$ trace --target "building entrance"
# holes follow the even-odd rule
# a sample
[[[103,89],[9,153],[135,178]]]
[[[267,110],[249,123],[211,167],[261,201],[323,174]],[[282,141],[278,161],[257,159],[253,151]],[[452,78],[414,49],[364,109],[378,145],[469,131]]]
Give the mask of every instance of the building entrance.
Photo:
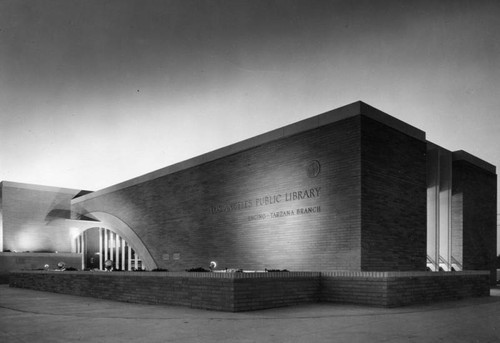
[[[105,270],[107,265],[110,270],[123,271],[143,270],[142,261],[132,246],[116,233],[106,228],[96,227],[85,230],[75,238],[75,246],[76,252],[82,254],[82,269],[91,270]],[[107,263],[105,261],[112,261]]]

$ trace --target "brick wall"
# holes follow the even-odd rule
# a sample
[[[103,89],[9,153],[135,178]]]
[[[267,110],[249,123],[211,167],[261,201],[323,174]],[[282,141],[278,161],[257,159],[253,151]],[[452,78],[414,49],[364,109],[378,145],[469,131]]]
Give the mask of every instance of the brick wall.
[[[392,307],[457,299],[470,297],[489,296],[490,292],[489,281],[489,273],[484,272],[455,272],[451,273],[423,272],[393,273],[389,272],[343,273],[322,273],[321,280],[321,300],[328,302],[337,302],[363,304],[386,307]]]
[[[462,243],[463,265],[464,270],[491,270],[491,283],[496,284],[496,246],[497,238],[496,213],[497,179],[496,174],[488,171],[464,160],[453,160],[452,221],[455,233],[461,227],[462,234],[461,239]]]
[[[150,304],[166,304],[232,312],[262,309],[293,305],[306,302],[316,301],[319,289],[319,273],[262,273],[258,274],[226,273],[193,273],[137,272],[133,273],[119,272],[108,273],[104,272],[12,272],[10,279],[10,286],[15,287],[113,300],[128,302]]]
[[[424,270],[426,253],[426,143],[363,115],[357,115],[328,125],[276,140],[196,166],[75,203],[74,209],[76,213],[106,212],[119,218],[130,226],[142,240],[159,267],[175,271],[201,266],[205,267],[214,259],[221,268],[306,270],[315,271],[352,270]],[[310,175],[307,170],[316,163],[319,175]],[[294,199],[295,194],[309,194],[303,199]],[[305,214],[311,208],[314,212]]]
[[[222,268],[316,270],[425,270],[426,178],[425,142],[407,135],[367,117],[359,115],[332,124],[274,141],[216,160],[78,203],[73,208],[80,213],[101,211],[113,214],[128,224],[142,239],[159,267],[175,271],[198,266],[206,266],[214,259]],[[316,196],[300,200],[285,201],[296,192],[307,192],[313,189]],[[318,160],[320,168],[320,174],[312,178],[307,172],[308,166]],[[318,209],[315,213],[302,214],[303,209]],[[235,203],[236,209],[224,210]]]
[[[425,270],[426,264],[426,142],[413,138],[369,118],[363,116],[362,123],[362,228],[361,234],[362,258],[361,270],[368,271]]]
[[[125,222],[138,234],[159,266],[174,271],[200,266],[207,267],[210,261],[215,260],[221,268],[315,270],[360,269],[360,208],[361,204],[360,157],[360,115],[332,124],[274,141],[206,163],[106,194],[75,203],[74,210],[80,213],[100,211],[112,214]],[[319,161],[320,171],[318,175],[308,175],[308,167]],[[301,192],[303,199],[293,199],[295,193]],[[303,209],[310,208],[316,212],[305,213]],[[228,211],[224,209],[232,204],[236,207]]]
[[[234,311],[240,311],[255,310],[265,308],[271,308],[295,305],[305,303],[315,302],[319,300],[320,282],[320,273],[295,273],[288,275],[290,273],[269,273],[269,275],[263,274],[257,274],[254,276],[264,276],[262,277],[238,278],[234,280]]]
[[[61,262],[61,261],[65,263],[67,267],[72,267],[77,269],[81,269],[81,254],[65,253],[57,253],[59,254],[51,253],[0,253],[0,283],[8,283],[9,271],[22,270],[42,269],[47,264],[53,269],[57,268],[57,263]]]
[[[45,272],[25,271],[11,273],[9,286],[121,301],[150,304],[167,304],[234,312],[278,307],[320,301],[362,304],[387,307],[401,306],[410,304],[489,295],[489,272],[465,272],[443,273],[419,272],[340,272],[320,273],[316,272],[266,273],[206,273],[124,272]]]

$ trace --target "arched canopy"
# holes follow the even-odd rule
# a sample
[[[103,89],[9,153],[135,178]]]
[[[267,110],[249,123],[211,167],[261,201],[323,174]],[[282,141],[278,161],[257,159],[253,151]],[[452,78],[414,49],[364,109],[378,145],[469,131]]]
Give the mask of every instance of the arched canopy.
[[[116,233],[124,239],[134,250],[140,257],[145,268],[149,270],[158,268],[156,263],[140,238],[126,223],[116,216],[103,212],[92,212],[85,215],[96,218],[100,223],[89,223],[89,228],[99,226],[104,227]]]

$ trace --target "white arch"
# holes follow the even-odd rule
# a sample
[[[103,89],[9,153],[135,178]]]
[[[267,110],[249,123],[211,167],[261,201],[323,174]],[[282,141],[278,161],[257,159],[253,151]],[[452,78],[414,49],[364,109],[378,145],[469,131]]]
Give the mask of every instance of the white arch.
[[[85,215],[93,217],[100,221],[100,223],[89,224],[88,228],[97,227],[104,227],[116,233],[124,239],[140,257],[145,268],[146,269],[150,270],[158,268],[156,263],[140,238],[126,223],[116,216],[103,212],[92,212]]]

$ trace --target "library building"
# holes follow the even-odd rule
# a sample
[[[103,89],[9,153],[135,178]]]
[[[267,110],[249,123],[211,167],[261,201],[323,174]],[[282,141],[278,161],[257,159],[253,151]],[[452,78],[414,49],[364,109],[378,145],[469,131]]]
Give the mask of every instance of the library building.
[[[0,281],[11,286],[131,302],[178,305],[225,311],[244,311],[313,302],[352,303],[388,307],[489,295],[491,286],[496,283],[497,191],[496,167],[464,151],[451,151],[427,139],[425,132],[362,102],[356,102],[100,190],[93,191],[2,181],[0,185]]]

